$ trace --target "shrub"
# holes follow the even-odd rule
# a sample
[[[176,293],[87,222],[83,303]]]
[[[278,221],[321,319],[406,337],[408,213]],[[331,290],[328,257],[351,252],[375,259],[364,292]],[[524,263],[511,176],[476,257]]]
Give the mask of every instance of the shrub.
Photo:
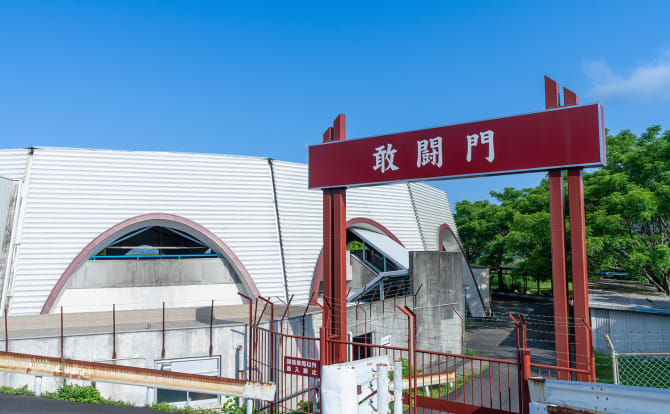
[[[95,387],[89,386],[69,385],[65,385],[58,389],[56,393],[57,399],[66,401],[90,403],[101,404],[104,400],[100,394],[101,393]]]
[[[24,386],[18,388],[14,388],[7,386],[0,386],[0,393],[10,395],[16,395],[33,396],[34,394],[32,391],[28,390],[28,386],[24,384]]]

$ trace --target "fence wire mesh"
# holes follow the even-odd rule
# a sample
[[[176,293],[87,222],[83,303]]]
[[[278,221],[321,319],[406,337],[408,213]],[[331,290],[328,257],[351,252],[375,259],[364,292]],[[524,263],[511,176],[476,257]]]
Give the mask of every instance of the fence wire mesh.
[[[670,354],[616,354],[617,378],[619,384],[643,387],[662,388],[670,388]]]
[[[620,353],[616,351],[615,344],[607,334],[605,335],[611,352],[611,363],[613,374],[614,382],[621,385],[669,389],[670,387],[670,353]]]

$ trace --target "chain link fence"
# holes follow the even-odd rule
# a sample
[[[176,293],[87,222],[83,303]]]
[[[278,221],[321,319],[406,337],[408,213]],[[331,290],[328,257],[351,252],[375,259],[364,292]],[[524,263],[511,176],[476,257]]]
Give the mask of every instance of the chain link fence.
[[[618,353],[607,333],[605,336],[611,351],[613,378],[615,384],[643,387],[660,388],[670,389],[670,353]]]

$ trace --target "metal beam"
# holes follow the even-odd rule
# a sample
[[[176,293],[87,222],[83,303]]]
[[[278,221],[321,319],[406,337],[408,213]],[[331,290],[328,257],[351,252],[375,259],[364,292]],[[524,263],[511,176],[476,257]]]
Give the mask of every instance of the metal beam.
[[[665,412],[670,404],[670,390],[616,385],[600,383],[596,384],[585,382],[553,380],[538,378],[530,378],[529,385],[531,400],[538,405],[546,405],[575,410],[586,410],[601,413],[626,414],[634,413],[639,414],[655,414]],[[547,412],[558,412],[552,409]],[[566,410],[561,412],[575,412]]]
[[[27,354],[8,352],[0,352],[0,371],[11,372],[32,375],[38,375],[104,382],[178,390],[218,394],[270,401],[274,398],[276,385],[271,383],[262,383],[226,378],[182,373],[102,363],[75,360]]]

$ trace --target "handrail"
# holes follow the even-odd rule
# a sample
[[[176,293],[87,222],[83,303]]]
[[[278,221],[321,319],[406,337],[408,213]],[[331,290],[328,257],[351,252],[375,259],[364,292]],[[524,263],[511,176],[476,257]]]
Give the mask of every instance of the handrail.
[[[96,256],[91,256],[90,260],[97,261],[95,260],[118,259],[127,259],[131,260],[150,259],[171,258],[175,258],[179,259],[184,258],[194,258],[217,257],[222,257],[217,254],[165,254],[163,255],[118,255]]]

